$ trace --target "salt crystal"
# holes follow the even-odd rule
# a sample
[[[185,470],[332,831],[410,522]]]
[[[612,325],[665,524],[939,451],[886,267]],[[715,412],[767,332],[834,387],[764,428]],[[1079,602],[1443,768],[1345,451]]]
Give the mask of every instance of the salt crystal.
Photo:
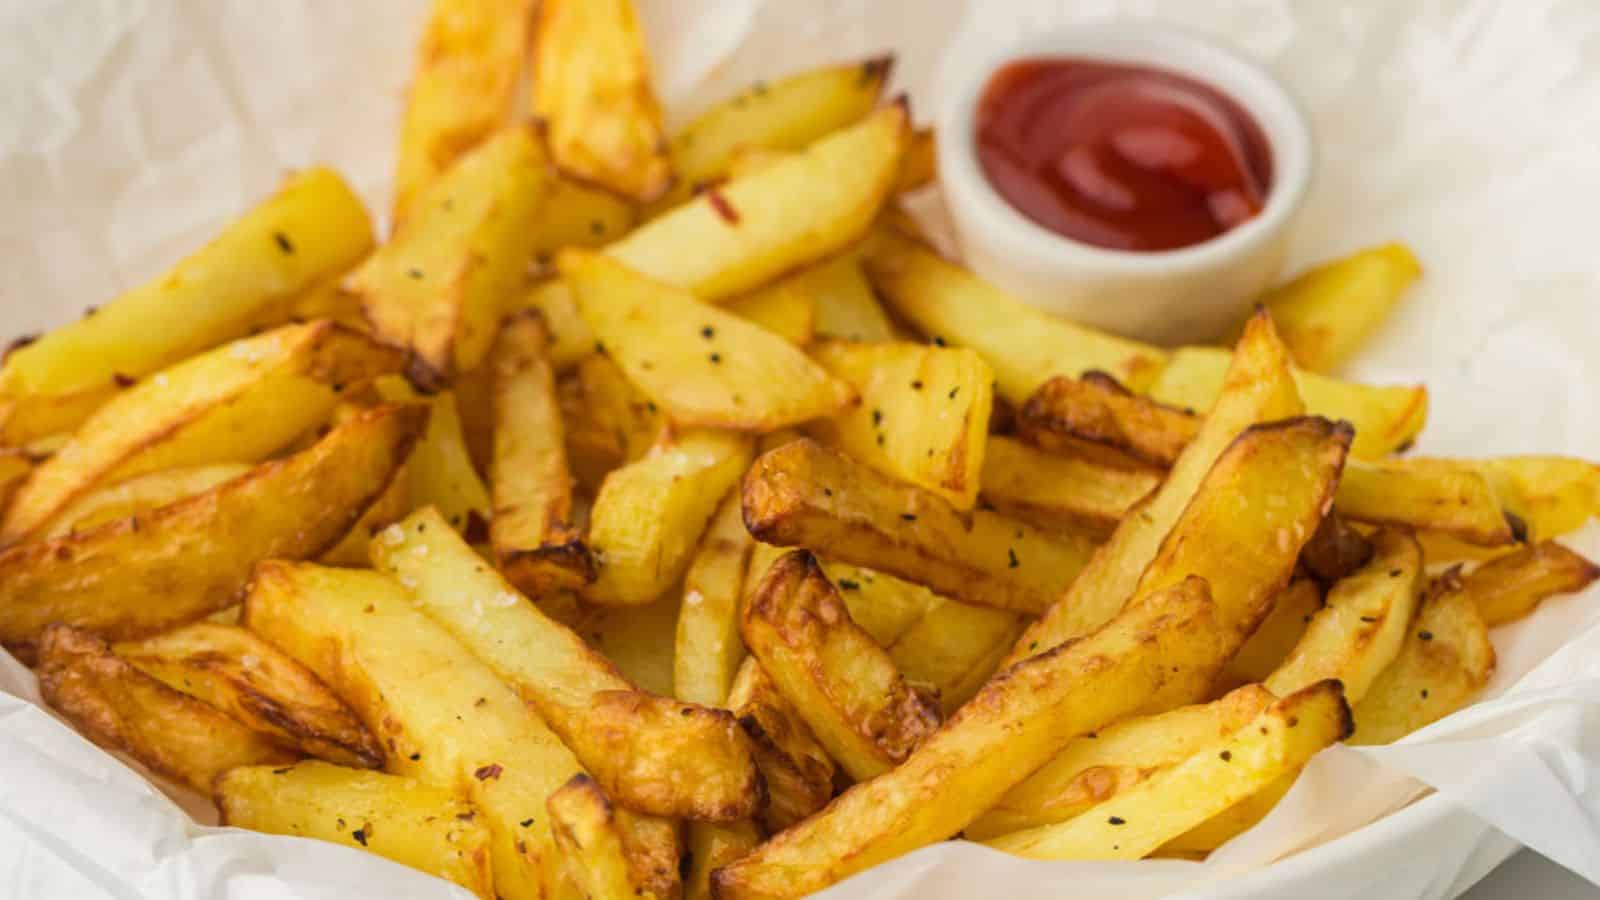
[[[516,605],[520,598],[517,594],[509,591],[503,591],[495,596],[495,605],[502,607],[510,607]]]
[[[689,606],[699,606],[704,600],[703,596],[698,590],[692,590],[684,596],[684,605]]]
[[[380,536],[383,541],[386,545],[393,546],[398,545],[404,541],[404,530],[400,524],[396,523],[389,526],[383,530]]]

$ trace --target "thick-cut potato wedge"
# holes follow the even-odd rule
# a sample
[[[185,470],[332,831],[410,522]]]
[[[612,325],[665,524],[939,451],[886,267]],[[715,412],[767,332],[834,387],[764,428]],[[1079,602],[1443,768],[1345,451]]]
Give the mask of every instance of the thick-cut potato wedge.
[[[40,533],[40,538],[48,540],[86,531],[112,520],[137,515],[210,490],[249,471],[249,464],[228,462],[162,470],[131,478],[85,494],[58,513]]]
[[[1000,673],[895,770],[847,790],[825,810],[777,835],[746,857],[712,875],[717,897],[726,900],[793,896],[817,891],[873,866],[956,834],[1074,738],[1174,696],[1188,696],[1211,682],[1226,657],[1228,640],[1200,579],[1195,578],[1145,604],[1132,607],[1086,638],[1048,651]]]
[[[740,436],[718,431],[688,431],[653,449],[643,459],[608,474],[590,512],[588,543],[597,563],[597,577],[583,592],[593,602],[614,605],[644,605],[657,599],[682,577],[695,547],[725,493],[734,486],[750,460],[751,442]]]
[[[1149,855],[1167,842],[1275,782],[1280,776],[1298,771],[1313,755],[1351,734],[1351,713],[1337,681],[1322,681],[1277,702],[1232,735],[1063,823],[1041,826],[985,841],[986,845],[1023,858],[1058,860],[1137,860]]]
[[[553,158],[564,173],[586,182],[597,184],[643,203],[656,199],[670,187],[674,177],[667,150],[661,112],[651,81],[649,56],[632,0],[543,0],[538,5],[538,21],[533,60],[532,108],[542,122]]]
[[[667,809],[701,818],[736,818],[751,815],[750,803],[759,801],[758,779],[746,744],[730,719],[717,711],[634,693],[634,685],[572,630],[550,618],[520,595],[441,522],[437,512],[425,508],[373,543],[374,565],[403,583],[426,615],[443,626],[539,712],[618,802],[632,809]]]
[[[1078,530],[1101,536],[1109,535],[1130,509],[1154,491],[1163,479],[1160,471],[1113,466],[1073,453],[1061,454],[1046,452],[1009,436],[993,435],[988,439],[981,478],[982,498],[1000,512],[1044,528]]]
[[[490,856],[490,833],[468,802],[447,787],[426,784],[416,779],[348,768],[317,761],[308,761],[286,767],[246,766],[232,769],[217,779],[212,791],[223,824],[266,833],[310,838],[358,848],[462,886],[484,900],[493,900],[494,888]]]
[[[813,349],[812,354],[830,373],[852,386],[862,401],[819,426],[849,454],[883,472],[934,492],[962,511],[971,509],[977,499],[993,399],[993,372],[979,355],[969,350],[904,343],[861,344],[850,342],[830,342]]]
[[[1579,592],[1600,577],[1600,566],[1558,543],[1543,541],[1481,565],[1463,579],[1463,589],[1489,628],[1521,619],[1532,612],[1543,599],[1555,595]]]
[[[847,384],[834,378],[788,341],[730,312],[701,303],[685,292],[642,276],[604,255],[568,250],[558,262],[585,319],[607,353],[639,388],[661,406],[676,424],[767,431],[838,412],[855,398]]]
[[[385,745],[388,771],[461,790],[488,822],[496,892],[505,899],[550,896],[559,882],[552,831],[542,807],[546,797],[582,768],[571,753],[497,676],[415,607],[401,584],[374,572],[270,561],[258,566],[245,602],[244,623],[311,670],[337,693]]]
[[[874,108],[892,68],[892,58],[885,56],[854,64],[825,67],[788,76],[770,83],[760,82],[703,112],[674,135],[670,143],[670,157],[679,180],[662,204],[677,203],[687,199],[695,189],[710,185],[727,176],[733,161],[741,151],[752,148],[782,151],[799,150],[817,140],[866,116]]]
[[[152,770],[206,793],[217,775],[239,766],[289,763],[299,755],[203,702],[186,695],[145,674],[113,654],[105,642],[85,631],[57,624],[45,630],[40,644],[38,676],[43,699],[93,741],[109,749],[123,751]]]
[[[615,468],[643,457],[664,435],[669,423],[658,405],[630,382],[616,363],[608,356],[592,352],[578,364],[576,371],[562,378],[556,386],[562,411],[568,461],[579,486],[590,496],[597,492],[606,475]]]
[[[1314,579],[1299,577],[1282,590],[1273,602],[1272,610],[1228,663],[1221,680],[1222,686],[1229,688],[1261,682],[1278,669],[1295,649],[1315,616],[1324,606],[1323,590]]]
[[[1335,379],[1307,371],[1295,370],[1295,379],[1307,412],[1349,422],[1357,429],[1352,453],[1358,459],[1377,459],[1411,443],[1420,432],[1427,418],[1428,398],[1426,386],[1374,386]],[[1147,392],[1152,399],[1171,406],[1204,411],[1211,409],[1221,390],[1228,367],[1228,354],[1222,349],[1202,347],[1186,347],[1175,351]]]
[[[756,762],[764,778],[768,800],[760,819],[770,832],[776,833],[820,810],[833,796],[836,765],[789,700],[781,694],[771,678],[754,657],[747,657],[737,674],[726,705],[734,711],[741,726],[754,742]]]
[[[1447,533],[1466,542],[1484,546],[1500,546],[1516,540],[1500,502],[1488,479],[1478,472],[1446,461],[1439,464],[1420,458],[1364,463],[1357,461],[1347,467],[1340,484],[1336,502],[1341,515],[1355,521]]]
[[[476,368],[490,349],[501,313],[520,286],[527,267],[537,213],[550,187],[543,152],[530,126],[508,127],[468,152],[414,199],[406,218],[387,243],[374,252],[349,278],[345,287],[361,300],[362,310],[377,338],[413,353],[410,377],[420,385],[436,389],[456,374]]]
[[[1018,301],[959,266],[942,259],[928,247],[891,229],[879,229],[870,241],[862,259],[867,275],[893,310],[930,339],[976,350],[995,370],[997,392],[1018,407],[1044,382],[1056,375],[1078,376],[1089,370],[1104,370],[1136,390],[1148,385],[1162,365],[1166,354],[1157,348],[1099,332],[1044,314]]]
[[[784,273],[818,261],[838,251],[865,233],[889,193],[909,133],[907,109],[892,104],[866,116],[862,121],[815,141],[801,153],[778,161],[760,171],[710,190],[645,224],[606,250],[622,264],[655,280],[687,290],[704,300],[715,301],[751,290]]]
[[[119,391],[120,386],[115,383],[56,394],[27,394],[7,395],[0,385],[0,448],[34,448],[42,441],[47,442],[74,431]]]
[[[401,126],[394,184],[394,223],[402,223],[421,195],[462,155],[512,120],[519,79],[528,50],[534,0],[436,0],[422,35]]]
[[[494,511],[489,534],[501,570],[523,591],[534,596],[552,590],[577,588],[595,579],[595,565],[573,517],[573,481],[566,460],[562,421],[555,391],[554,372],[546,353],[548,334],[538,314],[524,313],[506,319],[489,362],[493,378],[493,451],[490,475]]]
[[[780,284],[774,287],[755,292],[729,301],[724,305],[729,311],[773,333],[798,346],[805,346],[813,340],[815,332],[815,302],[810,295],[788,284]]]
[[[681,887],[675,870],[668,876],[653,871],[647,861],[632,854],[628,832],[619,825],[611,803],[597,783],[587,775],[579,773],[548,797],[547,807],[568,882],[587,898],[644,898],[648,900],[666,900],[680,895]]]
[[[508,314],[527,309],[539,310],[548,333],[549,344],[547,351],[551,364],[557,372],[567,372],[586,357],[596,352],[596,338],[579,312],[576,301],[566,283],[557,277],[536,282],[525,294],[512,301]]]
[[[753,850],[763,840],[760,830],[754,823],[746,821],[726,824],[695,822],[688,826],[686,843],[688,871],[684,879],[684,900],[712,900],[710,880],[713,871],[731,863]]]
[[[848,564],[825,561],[822,566],[829,581],[838,587],[852,620],[866,631],[877,643],[886,648],[891,647],[928,614],[947,601],[925,587],[884,573]],[[748,584],[752,588],[785,550],[758,543],[758,552],[752,556]]]
[[[1408,247],[1398,242],[1359,251],[1344,258],[1322,264],[1267,293],[1261,300],[1275,320],[1297,364],[1311,372],[1328,372],[1347,359],[1390,313],[1408,287],[1421,273],[1421,265]]]
[[[62,450],[38,466],[12,497],[0,534],[0,543],[13,543],[41,532],[67,505],[96,485],[156,470],[216,462],[256,462],[325,421],[337,401],[336,388],[402,367],[402,355],[325,320],[279,329],[218,348],[158,374],[118,395],[87,421]]]
[[[875,295],[861,268],[859,252],[848,251],[833,258],[790,275],[778,283],[799,291],[813,298],[816,310],[815,330],[819,337],[864,342],[882,342],[896,339],[896,331]]]
[[[377,382],[378,394],[387,402],[426,403],[430,410],[428,426],[404,470],[409,486],[408,510],[430,506],[438,508],[452,527],[471,535],[475,543],[487,540],[487,534],[477,534],[490,520],[493,503],[489,490],[473,465],[466,441],[456,393],[448,390],[429,397],[419,394],[400,378],[383,378]]]
[[[1371,684],[1367,694],[1355,708],[1356,731],[1350,743],[1364,745],[1389,744],[1465,706],[1484,687],[1497,664],[1486,626],[1471,598],[1463,591],[1458,573],[1453,569],[1436,579],[1423,599],[1398,655]]]
[[[639,214],[635,205],[604,189],[589,186],[569,178],[557,178],[553,183],[537,225],[537,233],[534,244],[535,259],[543,268],[548,262],[547,255],[567,246],[601,246],[621,238],[634,226]]]
[[[1011,790],[997,804],[963,831],[967,839],[982,840],[1037,826],[1067,821],[1209,746],[1215,745],[1265,711],[1277,699],[1260,685],[1249,684],[1209,703],[1180,707],[1164,713],[1123,720],[1104,729],[1072,740],[1051,760]]]
[[[1455,464],[1483,473],[1510,514],[1516,518],[1513,529],[1522,541],[1540,541],[1559,536],[1578,529],[1600,510],[1600,466],[1584,460],[1554,456],[1513,456],[1478,460],[1456,460]]]
[[[385,407],[372,410],[337,428],[306,451],[264,464],[215,489],[137,517],[109,523],[88,532],[51,541],[23,544],[0,553],[0,641],[25,654],[47,624],[58,622],[79,626],[115,640],[143,637],[205,616],[235,603],[254,563],[265,558],[314,558],[334,545],[387,486],[424,427],[427,411],[414,407]]]
[[[1025,401],[1016,419],[1019,436],[1036,446],[1056,452],[1089,444],[1128,452],[1140,461],[1163,467],[1171,466],[1200,430],[1200,420],[1185,411],[1172,408],[1132,394],[1103,372],[1090,372],[1077,379],[1057,376],[1046,382]]]
[[[244,335],[256,313],[277,299],[298,293],[328,276],[344,271],[368,253],[373,241],[372,225],[359,199],[334,171],[313,167],[290,176],[276,194],[228,226],[218,237],[167,272],[98,308],[95,312],[8,354],[0,371],[0,399],[66,395],[109,388],[121,380],[144,377],[193,354]]]
[[[931,686],[937,690],[940,711],[947,716],[971,698],[993,672],[1022,630],[1018,615],[1007,611],[939,598],[939,602],[908,629],[888,648],[890,658],[910,683]]]
[[[743,523],[738,490],[728,491],[700,541],[684,579],[683,598],[675,630],[673,694],[682,700],[707,706],[723,706],[745,652],[739,632],[740,606],[744,588],[746,566],[754,543]]]
[[[923,584],[943,595],[966,602],[1030,613],[1043,611],[1077,575],[1091,554],[1089,540],[1075,535],[1050,534],[994,512],[979,509],[964,514],[933,492],[895,481],[810,440],[800,440],[764,454],[750,468],[742,488],[744,519],[752,535],[763,542],[804,547],[833,559],[868,566]]]
[[[350,710],[308,671],[261,638],[237,626],[199,622],[140,641],[115,645],[112,651],[140,671],[231,716],[235,720],[285,745],[342,766],[376,768],[384,766],[384,750]]]
[[[811,554],[796,550],[779,559],[765,575],[743,615],[742,630],[747,646],[828,752],[852,778],[862,782],[881,774],[903,761],[940,722],[936,700],[911,687],[885,651],[851,621],[842,600]]]
[[[1377,677],[1399,653],[1416,608],[1423,571],[1423,557],[1417,542],[1409,533],[1385,530],[1374,535],[1375,553],[1366,566],[1335,584],[1328,593],[1325,607],[1314,614],[1308,628],[1283,663],[1266,678],[1263,684],[1277,696],[1286,697],[1323,679],[1339,680],[1349,703],[1360,703]]]
[[[1249,322],[1239,342],[1217,404],[1158,490],[1122,519],[1109,541],[1103,545],[1071,588],[1020,639],[1007,663],[1082,635],[1110,619],[1134,593],[1142,575],[1220,457],[1240,433],[1252,425],[1299,414],[1303,411],[1290,373],[1288,355],[1267,317],[1259,314]]]

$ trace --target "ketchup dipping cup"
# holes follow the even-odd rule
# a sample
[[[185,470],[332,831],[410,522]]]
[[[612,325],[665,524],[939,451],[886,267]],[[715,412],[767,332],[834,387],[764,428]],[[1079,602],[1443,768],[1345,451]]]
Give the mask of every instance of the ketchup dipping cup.
[[[1115,22],[1083,26],[1040,36],[994,52],[985,63],[950,81],[958,86],[944,99],[937,123],[939,178],[966,263],[980,275],[1035,307],[1084,324],[1157,343],[1195,343],[1222,337],[1239,323],[1283,268],[1292,225],[1308,187],[1314,157],[1309,127],[1294,101],[1263,69],[1226,49],[1186,31],[1140,22]],[[1259,191],[1224,189],[1207,196],[1221,226],[1209,231],[1190,221],[1144,221],[1150,246],[1196,241],[1173,249],[1113,249],[1133,243],[1118,228],[1116,205],[1132,202],[1124,185],[1108,176],[1101,199],[1108,203],[1105,222],[1092,216],[1096,197],[1077,210],[1048,198],[1027,198],[1028,182],[1007,175],[989,151],[987,172],[979,153],[980,106],[993,78],[1012,64],[1046,64],[1055,61],[1082,63],[1092,80],[1094,64],[1150,71],[1159,83],[1162,72],[1199,84],[1201,96],[1184,98],[1179,84],[1177,104],[1192,103],[1200,120],[1216,122],[1229,147],[1258,164],[1245,167]],[[1058,190],[1095,192],[1099,172],[1091,156],[1067,152],[1047,175]],[[1037,123],[1011,113],[1012,134],[1069,127],[1042,115]],[[1082,116],[1115,115],[1113,91]],[[1139,133],[1116,136],[1130,153],[1139,153]],[[1007,200],[993,179],[1004,180],[1017,203]],[[1034,102],[1023,110],[1063,108]],[[1265,163],[1251,155],[1264,149]],[[1002,78],[1018,76],[1014,66]]]

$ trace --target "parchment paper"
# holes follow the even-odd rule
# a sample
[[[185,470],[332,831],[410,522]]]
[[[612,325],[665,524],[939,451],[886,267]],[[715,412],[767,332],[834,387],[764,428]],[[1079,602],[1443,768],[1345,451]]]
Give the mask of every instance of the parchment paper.
[[[1589,411],[1600,395],[1600,289],[1592,220],[1600,200],[1595,144],[1600,124],[1600,8],[1587,0],[1381,2],[1129,0],[640,0],[669,114],[677,120],[752,79],[892,48],[900,54],[895,81],[926,112],[937,103],[939,74],[961,71],[985,44],[1071,22],[1118,15],[1175,21],[1225,40],[1270,65],[1312,113],[1321,159],[1296,251],[1296,265],[1389,239],[1406,239],[1425,261],[1425,280],[1348,371],[1358,378],[1428,382],[1433,410],[1419,452],[1473,456],[1526,451],[1600,456],[1600,422]],[[397,112],[426,0],[8,0],[0,15],[0,335],[57,324],[163,268],[273,186],[284,169],[325,161],[344,171],[378,210],[385,209]],[[1022,862],[964,843],[926,849],[834,888],[835,898],[1110,897],[1451,897],[1523,842],[1600,884],[1600,591],[1547,603],[1534,617],[1494,633],[1501,667],[1484,701],[1388,749],[1336,748],[1318,757],[1278,811],[1205,863],[1059,864]],[[0,653],[0,895],[23,897],[321,898],[466,896],[447,884],[344,847],[200,826],[135,770],[93,747],[39,707],[32,675]],[[1335,840],[1433,788],[1443,795],[1372,828]],[[1591,527],[1572,542],[1589,555],[1600,553],[1600,528]],[[204,818],[204,802],[174,789],[171,794]]]

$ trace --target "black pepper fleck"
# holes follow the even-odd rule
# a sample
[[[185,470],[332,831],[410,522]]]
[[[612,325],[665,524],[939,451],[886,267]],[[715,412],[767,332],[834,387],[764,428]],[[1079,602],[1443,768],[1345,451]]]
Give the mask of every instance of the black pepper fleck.
[[[285,233],[279,231],[274,233],[274,239],[277,245],[283,253],[291,255],[294,253],[294,245]]]

